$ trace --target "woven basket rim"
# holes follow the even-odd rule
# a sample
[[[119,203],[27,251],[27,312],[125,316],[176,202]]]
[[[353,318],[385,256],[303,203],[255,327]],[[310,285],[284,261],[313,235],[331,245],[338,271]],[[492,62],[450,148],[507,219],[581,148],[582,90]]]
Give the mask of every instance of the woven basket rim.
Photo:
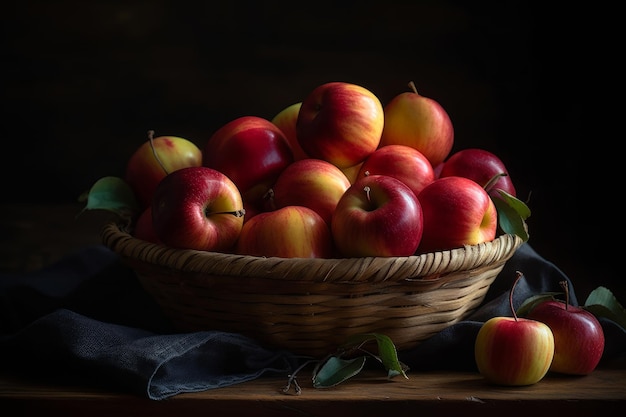
[[[101,235],[104,245],[128,260],[163,268],[168,268],[184,273],[206,274],[216,276],[261,276],[281,279],[328,282],[380,282],[390,280],[410,280],[435,279],[440,276],[461,271],[487,267],[507,261],[524,241],[518,236],[510,234],[501,234],[492,241],[448,250],[403,257],[324,258],[292,258],[262,257],[226,253],[174,248],[145,241],[134,237],[120,223],[110,222],[103,226]]]

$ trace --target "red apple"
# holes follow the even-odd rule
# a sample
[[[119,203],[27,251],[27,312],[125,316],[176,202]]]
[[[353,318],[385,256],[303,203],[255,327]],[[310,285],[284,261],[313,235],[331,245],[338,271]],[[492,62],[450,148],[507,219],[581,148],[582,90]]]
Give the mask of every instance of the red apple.
[[[350,186],[350,182],[343,172],[336,166],[326,161],[313,158],[306,158],[293,163],[284,170],[278,178],[272,189],[272,200],[275,208],[280,208],[292,205],[304,206],[313,209],[330,225],[332,215],[340,198]]]
[[[476,148],[469,148],[458,151],[453,154],[444,162],[439,177],[454,176],[468,177],[484,187],[495,175],[506,174],[498,179],[489,190],[490,196],[501,197],[495,190],[500,189],[516,197],[516,190],[505,166],[503,162],[498,156],[491,152],[484,149]]]
[[[375,94],[362,86],[344,82],[328,82],[313,89],[303,101],[299,113],[296,127],[298,140],[303,150],[311,157],[328,161],[342,169],[353,166],[361,162],[375,150],[379,145],[384,122],[384,116],[382,104]]]
[[[179,169],[192,166],[200,166],[202,162],[202,153],[200,148],[188,139],[174,136],[160,136],[153,139],[151,144],[150,140],[143,143],[136,149],[127,162],[125,175],[124,179],[133,190],[142,209],[146,208],[151,205],[152,198],[157,185],[167,174]]]
[[[451,249],[491,241],[496,237],[498,221],[496,208],[488,193],[476,182],[464,177],[449,176],[437,179],[424,187],[418,196],[423,212],[424,227],[420,246],[417,250],[422,253]]]
[[[135,224],[133,232],[133,236],[139,239],[147,241],[153,243],[161,244],[162,243],[156,234],[154,230],[152,216],[152,207],[148,205],[140,214],[135,222]]]
[[[518,276],[511,290],[509,301],[513,317],[503,316],[492,317],[482,325],[475,339],[474,353],[476,364],[480,373],[488,382],[499,385],[516,386],[532,385],[540,381],[547,373],[553,360],[555,348],[555,338],[550,328],[545,324],[539,321],[523,318],[518,318],[513,307],[512,297],[513,289],[521,276],[518,272]]]
[[[597,318],[590,312],[584,309],[556,299],[549,299],[539,303],[531,309],[526,318],[540,321],[548,325],[554,334],[555,344],[555,355],[549,371],[573,375],[588,375],[596,368],[602,357],[604,351],[605,339],[602,327]],[[563,285],[567,285],[566,281]]]
[[[359,179],[347,189],[337,204],[331,220],[331,230],[337,250],[345,257],[388,256],[409,256],[414,254],[420,242],[423,225],[422,211],[419,201],[411,189],[400,180],[386,175],[369,175]]]
[[[244,116],[233,120],[219,128],[209,139],[203,149],[203,165],[221,172],[230,178],[241,192],[245,207],[248,212],[248,218],[254,213],[264,210],[265,196],[280,174],[294,159],[293,154],[285,135],[280,129],[269,120],[255,116]]]
[[[454,143],[454,129],[449,115],[439,102],[431,98],[420,95],[415,88],[415,85],[411,82],[412,91],[403,92],[392,98],[384,107],[384,127],[380,142],[380,146],[399,144],[410,146],[420,151],[430,161],[432,166],[435,167],[446,159],[451,151]]]
[[[236,185],[223,173],[207,167],[188,167],[169,173],[158,185],[152,202],[152,214],[154,231],[160,240],[166,245],[178,248],[222,252],[232,250],[242,228],[244,211],[242,197]]]
[[[235,251],[239,254],[255,256],[293,258],[330,258],[333,252],[332,238],[328,224],[312,209],[301,206],[286,206],[273,211],[259,213],[244,224],[237,242]]]
[[[410,187],[417,196],[424,186],[435,180],[434,169],[426,157],[419,151],[412,147],[404,145],[387,145],[379,148],[374,152],[363,162],[357,175],[357,179],[367,175],[374,175],[378,174],[391,176],[400,180]]]
[[[301,147],[297,139],[296,126],[298,115],[302,102],[298,102],[288,106],[275,115],[271,120],[271,122],[281,129],[288,141],[296,161],[301,159],[308,158],[308,156]]]

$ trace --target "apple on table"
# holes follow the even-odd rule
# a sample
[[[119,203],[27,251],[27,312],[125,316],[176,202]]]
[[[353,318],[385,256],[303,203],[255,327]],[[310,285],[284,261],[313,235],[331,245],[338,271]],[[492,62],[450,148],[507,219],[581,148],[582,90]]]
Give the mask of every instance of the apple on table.
[[[499,316],[493,317],[483,323],[475,339],[474,350],[475,360],[478,370],[489,383],[510,386],[523,386],[535,384],[544,378],[548,372],[554,356],[555,348],[555,338],[549,326],[542,322],[517,316],[513,304],[513,292],[522,275],[518,270],[516,279],[511,288],[509,295],[509,303],[512,316]]]
[[[569,304],[569,290],[567,281],[561,281],[561,285],[565,290],[565,300],[563,301],[552,298],[540,301],[530,310],[526,317],[543,322],[549,326],[554,334],[555,344],[555,352],[550,371],[570,375],[586,375],[595,370],[603,355],[605,343],[605,338],[602,326],[594,314],[583,308]]]

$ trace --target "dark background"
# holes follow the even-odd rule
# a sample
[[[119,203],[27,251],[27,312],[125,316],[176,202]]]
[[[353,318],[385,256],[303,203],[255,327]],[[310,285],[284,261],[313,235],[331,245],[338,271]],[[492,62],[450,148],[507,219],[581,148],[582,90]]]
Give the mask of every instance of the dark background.
[[[420,93],[441,102],[455,125],[455,150],[482,146],[504,159],[521,199],[527,200],[532,212],[529,222],[531,246],[573,278],[582,302],[591,289],[604,284],[626,301],[617,241],[622,233],[618,194],[601,187],[612,180],[607,154],[617,152],[612,135],[598,132],[611,118],[603,109],[601,118],[591,114],[594,109],[615,107],[599,96],[614,88],[610,81],[619,55],[610,19],[611,9],[552,9],[543,2],[515,1],[371,1],[328,3],[320,2],[273,2],[63,1],[26,1],[4,5],[0,18],[2,30],[2,157],[4,172],[0,202],[71,203],[97,179],[107,175],[123,176],[124,162],[153,128],[157,135],[178,135],[202,145],[218,127],[239,116],[254,115],[270,118],[286,106],[301,100],[316,86],[327,81],[348,81],[370,88],[385,103],[414,81]]]

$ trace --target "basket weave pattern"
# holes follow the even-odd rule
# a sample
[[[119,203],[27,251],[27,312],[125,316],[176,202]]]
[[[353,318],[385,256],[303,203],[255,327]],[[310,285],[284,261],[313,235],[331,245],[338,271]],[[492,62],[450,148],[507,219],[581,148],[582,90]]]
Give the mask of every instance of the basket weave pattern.
[[[141,283],[161,307],[164,312],[181,331],[220,330],[246,334],[271,347],[286,349],[303,355],[322,356],[332,352],[351,335],[376,332],[389,336],[399,350],[412,348],[421,341],[468,316],[483,300],[489,287],[508,260],[523,242],[518,236],[504,234],[491,242],[462,248],[407,257],[378,257],[339,259],[266,258],[232,254],[175,249],[136,239],[117,224],[109,223],[102,230],[103,243],[121,256],[136,273]]]

